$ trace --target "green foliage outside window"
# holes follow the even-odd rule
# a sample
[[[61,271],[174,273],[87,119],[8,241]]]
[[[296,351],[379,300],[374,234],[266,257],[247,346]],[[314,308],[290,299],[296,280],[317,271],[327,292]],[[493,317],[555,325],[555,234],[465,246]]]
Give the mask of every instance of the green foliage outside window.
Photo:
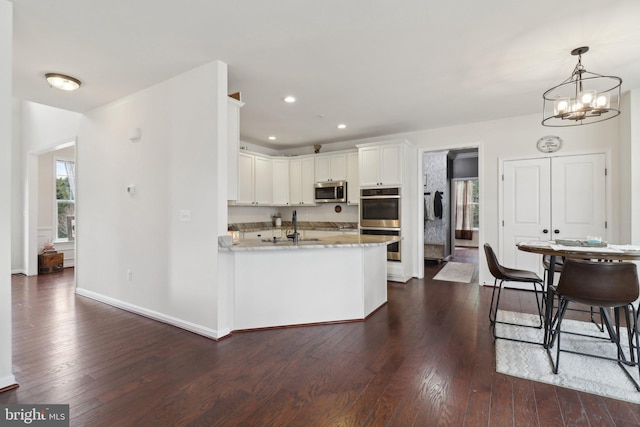
[[[57,225],[57,239],[65,239],[69,238],[69,234],[67,216],[75,216],[75,189],[72,187],[73,183],[69,176],[70,173],[73,174],[74,166],[74,162],[59,160],[56,161],[56,183]]]

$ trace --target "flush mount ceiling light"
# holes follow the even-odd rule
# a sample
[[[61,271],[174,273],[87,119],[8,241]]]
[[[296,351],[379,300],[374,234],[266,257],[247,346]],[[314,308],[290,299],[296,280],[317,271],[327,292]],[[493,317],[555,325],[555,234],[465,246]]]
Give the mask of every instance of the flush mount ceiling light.
[[[46,73],[45,76],[47,81],[51,86],[61,90],[72,91],[77,89],[81,86],[81,81],[73,77],[57,73]]]
[[[347,127],[346,124],[338,124],[337,127],[339,129],[345,129]]]
[[[277,139],[276,136],[268,136],[268,139],[271,140],[275,140]]]
[[[293,96],[286,96],[283,100],[288,103],[294,103],[296,100],[297,99]]]
[[[543,95],[543,116],[542,125],[551,127],[574,126],[598,122],[614,118],[620,114],[620,99],[622,78],[612,76],[606,76],[586,71],[581,62],[581,55],[588,51],[589,47],[584,46],[572,50],[571,54],[578,57],[578,61],[570,77],[560,84],[546,91]]]

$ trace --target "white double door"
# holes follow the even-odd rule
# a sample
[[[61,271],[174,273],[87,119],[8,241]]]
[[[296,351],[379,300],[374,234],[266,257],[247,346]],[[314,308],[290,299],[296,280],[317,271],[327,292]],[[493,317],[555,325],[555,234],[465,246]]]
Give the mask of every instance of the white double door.
[[[542,276],[543,271],[540,255],[519,251],[515,245],[521,241],[567,239],[584,239],[588,236],[600,236],[606,240],[606,163],[605,154],[582,155],[503,161],[503,187],[501,204],[503,215],[503,235],[501,253],[501,263],[506,266],[534,271]]]

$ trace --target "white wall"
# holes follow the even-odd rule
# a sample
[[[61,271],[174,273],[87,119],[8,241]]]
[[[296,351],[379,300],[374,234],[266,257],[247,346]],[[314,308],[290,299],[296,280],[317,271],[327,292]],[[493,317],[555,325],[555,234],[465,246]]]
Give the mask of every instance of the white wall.
[[[543,155],[536,149],[536,142],[541,136],[552,135],[560,136],[564,141],[564,146],[558,154],[564,155],[585,152],[607,152],[609,161],[609,176],[612,186],[611,205],[608,213],[609,227],[609,238],[613,241],[624,241],[629,225],[620,223],[620,204],[621,200],[620,183],[632,180],[626,171],[620,168],[620,151],[626,142],[620,139],[621,130],[626,124],[620,118],[586,126],[555,128],[544,127],[540,124],[541,116],[536,114],[498,120],[378,137],[340,143],[340,149],[347,149],[362,143],[406,139],[410,141],[418,147],[418,153],[450,149],[459,149],[477,146],[479,151],[480,209],[480,243],[489,243],[499,251],[499,172],[501,159],[509,159],[531,157]],[[479,282],[489,281],[491,276],[481,256]],[[637,135],[634,140],[634,146],[640,146],[640,125],[636,128]],[[422,176],[415,176],[416,184],[422,191]],[[640,102],[635,107],[633,114],[640,117]],[[421,194],[416,194],[416,211],[418,208]],[[640,188],[635,190],[638,195],[634,200],[640,200]],[[640,158],[640,149],[636,149],[637,154]],[[424,228],[419,224],[419,231]]]
[[[536,141],[541,137],[547,135],[559,135],[564,141],[564,146],[559,154],[568,154],[584,152],[608,152],[610,163],[610,177],[613,191],[610,217],[610,240],[619,241],[619,225],[616,220],[619,215],[618,209],[620,172],[618,167],[619,137],[619,123],[615,120],[584,126],[557,128],[547,128],[540,125],[540,115],[529,115],[513,118],[430,130],[403,135],[424,150],[434,150],[446,148],[461,148],[479,144],[480,214],[480,243],[489,243],[498,251],[500,246],[499,235],[499,175],[500,163],[503,159],[541,156],[536,147]],[[489,281],[491,276],[481,258],[479,282]]]
[[[11,185],[12,169],[12,98],[12,4],[4,0],[0,0],[0,162],[0,198],[6,201],[11,199],[12,189]],[[0,274],[2,278],[0,282],[0,389],[12,386],[16,383],[12,370],[12,330],[11,277],[11,205],[5,202],[0,204],[0,258]]]
[[[226,291],[217,276],[217,224],[226,222],[226,192],[218,184],[218,137],[226,134],[226,65],[215,61],[113,103],[87,113],[81,124],[77,147],[78,204],[77,209],[77,292],[103,301],[148,315],[215,338],[226,327],[218,317],[218,294]],[[127,137],[131,128],[140,128],[143,136],[139,142],[130,142]],[[180,211],[191,211],[191,222],[180,222]],[[135,195],[127,194],[126,187],[135,184]],[[218,209],[222,199],[224,214]]]

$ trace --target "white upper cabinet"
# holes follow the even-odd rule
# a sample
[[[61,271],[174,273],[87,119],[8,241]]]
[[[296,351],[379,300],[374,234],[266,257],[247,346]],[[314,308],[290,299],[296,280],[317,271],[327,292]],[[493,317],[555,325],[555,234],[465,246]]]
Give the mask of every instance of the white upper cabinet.
[[[347,153],[347,203],[351,205],[352,204],[359,204],[360,193],[359,174],[359,159],[358,152]]]
[[[315,173],[314,174],[315,164],[314,157],[306,157],[304,158],[289,159],[289,201],[290,205],[315,205],[314,191]]]
[[[347,155],[343,153],[338,154],[330,154],[318,156],[315,159],[315,182],[345,181],[347,177]]]
[[[289,159],[283,159],[273,158],[272,161],[273,183],[273,205],[278,206],[288,206],[290,198],[289,191],[290,184],[289,173]]]
[[[253,204],[254,200],[254,193],[253,189],[254,185],[254,172],[253,168],[254,156],[244,153],[238,153],[238,170],[239,174],[238,191],[236,202],[238,204]]]
[[[271,159],[246,153],[239,153],[239,172],[238,195],[236,204],[241,205],[271,205],[273,196],[272,169]]]
[[[232,98],[228,97],[228,117],[227,121],[228,129],[228,183],[227,187],[228,189],[227,200],[236,200],[238,196],[239,170],[239,148],[240,134],[239,130],[240,118],[240,108],[245,104]]]
[[[359,174],[361,187],[400,185],[402,184],[402,146],[398,144],[391,145],[371,146],[359,148]]]

